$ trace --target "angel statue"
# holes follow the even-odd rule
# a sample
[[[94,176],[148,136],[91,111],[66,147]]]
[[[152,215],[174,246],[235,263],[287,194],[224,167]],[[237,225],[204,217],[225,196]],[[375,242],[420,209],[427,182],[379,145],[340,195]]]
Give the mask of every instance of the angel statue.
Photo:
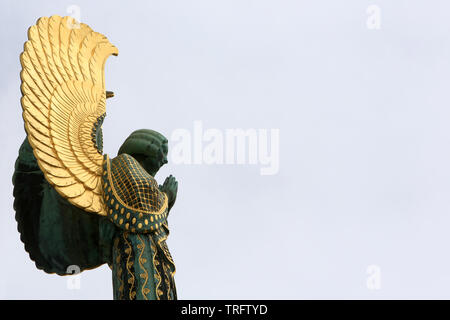
[[[106,37],[82,23],[74,23],[73,18],[56,16],[40,18],[28,31],[28,40],[20,57],[22,67],[21,80],[23,117],[27,136],[20,148],[13,177],[16,218],[21,239],[36,267],[48,273],[63,275],[94,268],[107,263],[112,271],[114,299],[145,300],[177,299],[174,280],[175,266],[166,243],[169,232],[167,217],[176,199],[178,183],[171,175],[159,186],[154,177],[161,166],[167,163],[168,141],[162,134],[151,130],[137,130],[126,139],[115,158],[111,158],[102,151],[102,123],[105,116],[106,99],[114,94],[105,90],[104,65],[109,55],[118,55],[118,49],[110,43]]]

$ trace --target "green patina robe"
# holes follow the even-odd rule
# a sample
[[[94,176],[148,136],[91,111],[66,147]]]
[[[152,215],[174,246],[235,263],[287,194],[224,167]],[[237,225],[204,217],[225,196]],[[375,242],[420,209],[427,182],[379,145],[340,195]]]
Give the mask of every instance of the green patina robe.
[[[159,190],[156,180],[142,168],[142,167],[134,158],[127,154],[122,154],[111,160],[105,155],[103,183],[104,201],[107,206],[108,219],[114,223],[120,231],[116,233],[113,243],[112,260],[114,299],[176,299],[176,291],[174,281],[175,266],[166,244],[169,231],[167,224],[168,206],[168,196]]]
[[[173,277],[175,272],[175,268],[163,237],[160,237],[153,234],[145,234],[126,232],[119,232],[114,239],[112,270],[113,274],[113,279],[114,299],[135,300],[133,299],[146,300],[154,299],[163,300],[167,299],[170,300],[176,299],[176,291]]]

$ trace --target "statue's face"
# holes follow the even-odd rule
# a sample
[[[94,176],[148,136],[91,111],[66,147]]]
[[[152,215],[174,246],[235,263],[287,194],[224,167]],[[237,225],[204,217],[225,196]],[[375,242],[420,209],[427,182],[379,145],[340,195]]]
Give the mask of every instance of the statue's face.
[[[147,172],[154,176],[161,167],[168,162],[167,159],[168,150],[168,146],[165,142],[159,149],[157,153],[150,156],[146,155],[135,157],[141,164]]]

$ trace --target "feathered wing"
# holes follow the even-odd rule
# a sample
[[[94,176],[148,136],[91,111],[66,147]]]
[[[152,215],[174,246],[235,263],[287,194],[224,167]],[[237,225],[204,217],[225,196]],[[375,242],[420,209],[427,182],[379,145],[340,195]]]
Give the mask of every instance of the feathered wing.
[[[40,18],[28,31],[28,40],[24,46],[24,51],[21,55],[22,103],[24,121],[29,141],[40,168],[48,181],[60,195],[74,205],[86,211],[105,215],[102,199],[102,186],[101,181],[103,157],[97,146],[95,136],[96,124],[104,117],[106,95],[104,81],[104,67],[106,60],[111,54],[117,55],[118,51],[104,35],[93,31],[90,27],[82,23],[74,25],[70,17],[53,16]]]

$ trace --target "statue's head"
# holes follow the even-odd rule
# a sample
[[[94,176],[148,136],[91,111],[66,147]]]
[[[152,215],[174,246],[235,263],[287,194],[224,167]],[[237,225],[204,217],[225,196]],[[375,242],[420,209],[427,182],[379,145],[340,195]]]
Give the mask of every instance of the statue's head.
[[[154,176],[163,165],[167,163],[168,141],[163,135],[155,131],[146,129],[139,129],[141,130],[134,131],[125,141],[120,148],[118,152],[119,155],[125,153],[130,155],[137,160],[148,173]]]

